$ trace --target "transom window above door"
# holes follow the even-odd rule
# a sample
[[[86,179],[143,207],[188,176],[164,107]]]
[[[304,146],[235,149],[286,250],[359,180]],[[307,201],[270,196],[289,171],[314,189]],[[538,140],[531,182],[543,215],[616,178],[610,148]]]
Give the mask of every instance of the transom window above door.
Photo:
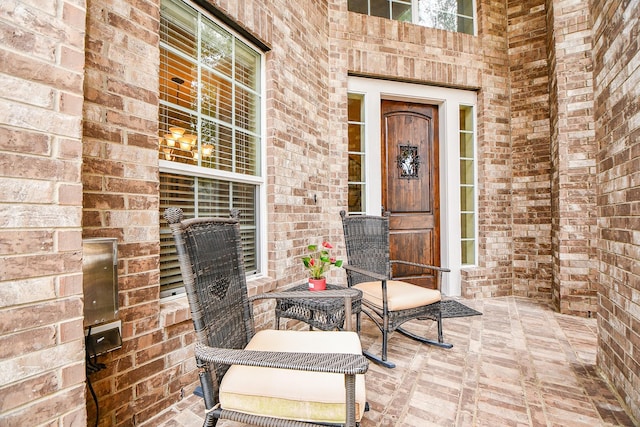
[[[423,26],[474,35],[474,0],[348,0],[348,7],[349,11],[401,21],[410,22]]]

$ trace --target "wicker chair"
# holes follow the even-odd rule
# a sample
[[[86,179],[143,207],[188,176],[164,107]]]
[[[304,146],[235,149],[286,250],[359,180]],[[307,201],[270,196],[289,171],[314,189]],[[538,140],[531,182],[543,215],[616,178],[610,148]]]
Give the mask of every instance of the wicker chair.
[[[404,335],[421,342],[445,348],[451,348],[452,344],[445,343],[443,339],[442,326],[440,282],[442,273],[451,271],[446,268],[397,260],[390,260],[389,231],[389,216],[346,215],[345,211],[341,211],[347,256],[347,264],[342,264],[347,273],[348,286],[360,289],[363,293],[363,311],[376,325],[382,333],[382,357],[364,351],[365,356],[386,367],[393,368],[395,364],[387,360],[389,334],[396,330]],[[393,279],[393,264],[402,264],[420,268],[434,275],[437,289],[428,289],[406,282]],[[438,337],[436,341],[417,335],[401,327],[406,322],[415,319],[428,319],[436,321]]]
[[[317,292],[276,292],[248,298],[237,211],[232,213],[232,218],[201,218],[184,220],[181,209],[169,208],[164,213],[173,234],[196,335],[195,353],[206,409],[205,426],[215,426],[219,418],[260,426],[309,426],[322,425],[357,426],[366,407],[364,375],[368,368],[368,361],[362,354],[358,335],[351,331],[330,331],[254,330],[252,302],[259,299],[287,297],[287,299],[317,297]],[[322,298],[342,298],[345,303],[345,313],[350,313],[352,289],[323,292]]]

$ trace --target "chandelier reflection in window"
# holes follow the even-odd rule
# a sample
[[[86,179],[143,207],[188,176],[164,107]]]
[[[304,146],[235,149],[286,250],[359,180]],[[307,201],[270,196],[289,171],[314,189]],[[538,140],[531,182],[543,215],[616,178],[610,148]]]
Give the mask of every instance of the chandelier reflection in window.
[[[182,106],[181,92],[182,86],[186,81],[182,78],[174,75],[170,80],[176,84],[175,93],[175,106],[171,108],[164,106],[164,112],[160,114],[164,122],[164,129],[160,129],[159,143],[160,153],[160,159],[191,164],[198,164],[198,159],[208,159],[212,157],[214,146],[210,143],[202,143],[198,146],[198,136],[194,133],[189,132],[188,128],[193,129],[197,129],[197,123],[190,114],[185,118],[184,111],[178,108]],[[191,82],[190,87],[194,88],[194,82]],[[192,109],[194,105],[189,105],[188,108]]]
[[[206,143],[202,144],[198,151],[197,136],[186,132],[184,128],[178,126],[169,128],[169,133],[159,138],[161,149],[164,155],[164,160],[175,160],[176,156],[187,159],[192,159],[196,162],[201,154],[203,158],[212,157],[214,145]]]

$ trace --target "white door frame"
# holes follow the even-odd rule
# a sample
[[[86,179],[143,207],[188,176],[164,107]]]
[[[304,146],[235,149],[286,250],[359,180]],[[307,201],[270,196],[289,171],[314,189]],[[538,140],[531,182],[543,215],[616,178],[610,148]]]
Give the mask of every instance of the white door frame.
[[[381,119],[380,108],[381,100],[393,100],[438,105],[439,129],[440,193],[441,260],[442,266],[450,268],[452,273],[443,274],[442,293],[449,296],[461,296],[460,271],[461,267],[460,181],[459,105],[473,106],[477,112],[477,92],[415,84],[357,77],[348,77],[348,92],[364,95],[365,149],[366,156],[365,175],[365,189],[366,213],[372,215],[380,215],[382,203],[381,186],[381,143],[380,139]]]

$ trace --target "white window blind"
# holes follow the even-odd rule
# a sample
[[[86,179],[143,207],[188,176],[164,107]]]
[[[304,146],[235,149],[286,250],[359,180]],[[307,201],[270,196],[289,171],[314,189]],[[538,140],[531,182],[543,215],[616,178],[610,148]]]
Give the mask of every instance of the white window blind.
[[[160,263],[162,296],[182,293],[182,285],[173,240],[162,214],[167,207],[181,207],[186,217],[228,216],[231,208],[239,209],[247,274],[257,273],[259,265],[258,240],[259,189],[263,183],[261,164],[262,125],[261,118],[262,54],[199,8],[184,0],[163,0],[161,9],[159,132],[161,246]]]

